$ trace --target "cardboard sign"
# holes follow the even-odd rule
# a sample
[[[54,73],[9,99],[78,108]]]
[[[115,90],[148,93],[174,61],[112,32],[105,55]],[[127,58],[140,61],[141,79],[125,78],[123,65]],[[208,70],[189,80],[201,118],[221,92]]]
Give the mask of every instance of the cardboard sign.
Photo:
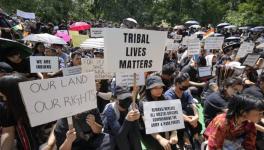
[[[49,79],[39,80],[24,82],[19,83],[20,92],[21,92],[24,104],[26,108],[30,123],[32,127],[36,126],[57,120],[63,118],[71,116],[93,109],[97,107],[96,98],[96,88],[95,83],[94,72],[85,74],[70,76]]]
[[[245,66],[249,66],[253,67],[256,63],[260,56],[261,55],[255,54],[248,54],[248,55],[243,64]]]
[[[197,38],[193,38],[195,39],[190,39],[186,42],[189,42],[187,44],[188,50],[187,51],[189,56],[193,55],[197,55],[200,54],[201,44],[200,40]]]
[[[211,67],[199,67],[198,69],[199,77],[205,77],[213,75],[212,74],[212,72]]]
[[[104,59],[92,59],[82,58],[82,71],[83,73],[90,72],[95,72],[95,79],[112,79],[113,77],[113,73],[105,72],[104,69]]]
[[[162,101],[144,102],[143,101],[144,115],[144,121],[146,129],[146,134],[158,133],[162,132],[173,131],[175,130],[184,128],[184,124],[182,108],[180,100],[166,100]]]
[[[44,73],[53,72],[57,72],[59,69],[59,58],[54,56],[30,56],[30,63],[31,73],[36,73],[40,72]]]
[[[105,68],[107,72],[121,72],[128,73],[154,71],[162,71],[162,65],[167,37],[167,32],[161,31],[156,31],[133,29],[124,29],[111,28],[104,30],[104,32],[105,56],[104,54],[105,62]]]
[[[125,73],[116,73],[116,85],[120,86],[124,86],[131,87],[134,85],[134,74],[132,73],[129,74]],[[136,85],[139,86],[145,85],[145,79],[143,71],[142,73],[136,73]]]
[[[255,46],[254,43],[244,42],[243,42],[240,47],[238,51],[236,56],[240,57],[240,58],[245,56],[249,53],[252,53]]]
[[[69,31],[69,33],[71,37],[73,45],[73,47],[80,47],[81,43],[83,43],[87,38],[88,40],[88,36],[86,35],[80,35],[78,31]]]
[[[92,28],[90,29],[91,37],[98,38],[103,37],[103,34],[104,28]]]
[[[81,74],[82,73],[82,69],[81,66],[72,66],[74,67],[64,68],[63,68],[62,72],[63,70],[63,76],[68,76],[72,75]]]
[[[30,19],[35,19],[35,13],[28,12],[20,11],[22,10],[17,10],[17,16],[19,16],[23,18]]]
[[[224,41],[224,37],[209,37],[205,39],[205,47],[203,47],[207,50],[214,49],[222,49],[222,46]]]

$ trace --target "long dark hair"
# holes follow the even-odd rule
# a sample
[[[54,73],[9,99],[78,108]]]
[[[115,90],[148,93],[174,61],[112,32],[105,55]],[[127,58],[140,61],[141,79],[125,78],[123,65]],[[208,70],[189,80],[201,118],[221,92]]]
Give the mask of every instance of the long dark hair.
[[[147,94],[145,96],[148,101],[154,101],[154,100],[151,94],[151,89],[147,89],[145,93]],[[158,100],[165,100],[165,96],[164,98],[163,93],[159,98],[158,96]]]
[[[41,53],[44,57],[44,53],[43,52],[39,52],[38,50],[38,46],[42,44],[43,46],[44,44],[40,42],[39,42],[37,43],[36,43],[32,50],[33,50],[33,54],[32,55],[34,56],[39,53]]]
[[[252,110],[264,110],[264,102],[263,100],[250,95],[243,94],[241,95],[234,95],[234,97],[230,101],[228,107],[228,109],[226,117],[229,120],[233,118],[239,118],[237,117],[242,116],[242,114],[248,112]]]
[[[8,113],[11,113],[16,121],[22,121],[28,123],[28,121],[25,107],[22,101],[22,98],[19,89],[18,83],[20,82],[27,81],[27,79],[23,76],[20,74],[14,74],[10,75],[4,76],[0,78],[0,92],[4,94],[7,98],[7,107]]]
[[[232,77],[234,78],[228,78],[224,81],[223,85],[220,86],[219,90],[222,97],[226,97],[226,90],[228,87],[232,87],[236,85],[242,85],[242,79],[237,77]]]

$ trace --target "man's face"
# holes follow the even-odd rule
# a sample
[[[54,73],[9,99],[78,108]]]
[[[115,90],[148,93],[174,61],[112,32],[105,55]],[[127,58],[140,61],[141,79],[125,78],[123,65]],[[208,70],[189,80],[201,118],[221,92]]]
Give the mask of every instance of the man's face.
[[[44,53],[46,57],[47,56],[54,56],[54,53],[51,49],[47,48],[46,48]]]

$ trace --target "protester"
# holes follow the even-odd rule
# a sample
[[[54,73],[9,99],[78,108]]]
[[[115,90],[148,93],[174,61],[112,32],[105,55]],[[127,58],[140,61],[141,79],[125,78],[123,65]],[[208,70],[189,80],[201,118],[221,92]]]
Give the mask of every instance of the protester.
[[[44,56],[45,48],[44,44],[42,43],[36,43],[33,49],[33,53],[32,56]]]
[[[144,119],[144,115],[143,102],[160,101],[165,100],[165,98],[162,93],[163,93],[163,87],[165,86],[159,76],[151,76],[147,78],[146,85],[146,94],[144,98],[139,102],[139,109],[142,117],[141,118],[141,125],[142,127],[141,132],[142,138],[142,142],[146,145],[147,149],[156,150],[164,149],[167,150],[175,150],[177,149],[176,145],[178,141],[177,132],[175,131],[161,133],[157,133],[149,135],[148,136],[145,132]]]
[[[193,138],[198,141],[199,139],[199,134],[201,130],[201,125],[198,121],[199,117],[198,113],[197,108],[193,99],[192,95],[191,95],[189,90],[188,90],[190,83],[189,84],[190,79],[189,75],[186,73],[180,73],[175,77],[174,82],[174,87],[170,88],[169,90],[165,92],[165,97],[170,100],[180,100],[182,105],[183,114],[183,118],[185,123],[185,129],[182,129],[177,131],[179,139],[179,144],[181,148],[185,145],[186,149],[191,149],[191,147],[194,147]],[[186,137],[183,136],[186,134],[190,134]]]
[[[238,96],[234,96],[228,105],[227,112],[219,115],[215,118],[212,121],[207,128],[204,134],[208,142],[208,149],[237,149],[256,150],[256,132],[255,123],[259,121],[260,117],[263,113],[264,109],[263,105],[263,101],[257,98],[246,95],[242,95]]]

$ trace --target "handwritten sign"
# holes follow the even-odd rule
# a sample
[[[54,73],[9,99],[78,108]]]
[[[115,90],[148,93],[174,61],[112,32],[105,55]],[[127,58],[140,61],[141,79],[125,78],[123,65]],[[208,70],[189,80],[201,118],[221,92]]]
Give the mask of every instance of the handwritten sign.
[[[103,37],[103,34],[104,28],[91,28],[90,32],[91,30],[91,37],[98,38]]]
[[[180,100],[164,100],[164,101],[144,102],[143,101],[144,115],[144,121],[146,129],[146,134],[149,134],[162,132],[173,131],[175,130],[184,128],[184,125],[183,114]]]
[[[255,46],[254,43],[244,42],[243,42],[240,47],[238,51],[236,56],[240,57],[240,58],[245,56],[249,53],[252,53]]]
[[[121,72],[128,73],[152,71],[162,71],[162,65],[167,36],[167,32],[161,31],[142,30],[136,29],[124,29],[110,28],[105,30],[104,31],[105,56],[104,54],[105,62],[105,68],[107,72]]]
[[[197,38],[193,38],[195,39],[189,39],[187,44],[188,50],[187,51],[189,56],[193,55],[197,55],[200,54],[201,44],[200,40]]]
[[[198,69],[199,77],[205,77],[213,75],[212,74],[212,72],[211,67],[199,67]]]
[[[59,70],[59,61],[58,57],[52,56],[30,56],[30,63],[31,73],[36,73],[40,72],[44,73],[51,72],[55,72]]]
[[[23,18],[30,19],[35,19],[35,13],[28,12],[20,11],[22,10],[17,10],[17,16],[19,16]]]
[[[134,75],[133,73],[127,74],[129,73],[116,73],[116,85],[121,86],[123,86],[132,87],[134,83]],[[139,86],[145,85],[145,79],[143,71],[142,73],[136,73],[136,85]]]
[[[63,68],[62,72],[63,70],[63,76],[68,76],[72,75],[81,74],[82,73],[82,69],[81,66],[72,66],[74,67],[64,68]]]
[[[95,79],[112,79],[113,77],[113,73],[105,72],[104,69],[104,59],[92,59],[82,58],[82,71],[83,73],[88,72],[93,72],[91,71],[95,72]]]
[[[85,73],[87,74],[76,75],[56,78],[23,82],[19,83],[19,86],[29,119],[32,127],[36,126],[57,120],[63,118],[75,115],[97,107],[96,100],[96,89],[95,82],[94,73]]]
[[[208,50],[213,49],[222,49],[222,46],[224,41],[224,37],[209,37],[205,39],[205,46],[204,48]]]
[[[248,54],[248,55],[243,64],[245,66],[249,66],[253,67],[256,63],[260,56],[261,55],[253,54]]]

